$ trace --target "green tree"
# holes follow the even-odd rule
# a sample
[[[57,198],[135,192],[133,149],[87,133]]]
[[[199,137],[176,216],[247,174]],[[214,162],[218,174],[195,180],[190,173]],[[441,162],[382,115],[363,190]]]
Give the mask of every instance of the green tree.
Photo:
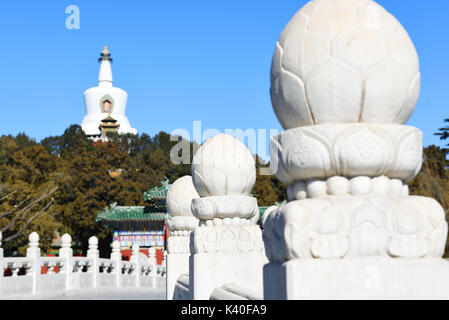
[[[444,126],[446,127],[439,128],[437,133],[433,134],[440,137],[440,140],[447,140],[449,137],[449,126]],[[445,123],[449,123],[449,119],[445,119],[444,121]],[[443,149],[447,152],[449,150],[447,149]]]
[[[191,175],[191,164],[173,164],[170,159],[170,152],[179,141],[171,138],[168,133],[162,132],[153,137],[146,134],[136,135],[127,135],[112,134],[108,143],[99,142],[93,143],[87,137],[80,126],[72,125],[60,136],[47,137],[38,143],[22,133],[16,136],[0,136],[0,199],[4,198],[0,203],[0,229],[5,228],[4,238],[9,238],[5,245],[10,252],[17,250],[23,254],[27,245],[27,236],[32,231],[37,231],[41,237],[40,244],[43,251],[48,251],[56,234],[70,233],[76,243],[83,245],[83,249],[87,249],[88,240],[93,234],[100,239],[100,252],[107,255],[110,251],[111,231],[95,222],[96,215],[107,206],[113,203],[126,206],[143,205],[143,192],[160,184],[167,177],[171,183],[185,175]],[[260,205],[271,205],[286,198],[285,186],[273,176],[262,176],[258,174],[254,190]],[[26,215],[14,217],[20,209],[34,203]],[[189,142],[192,160],[194,151],[199,147]],[[117,171],[122,172],[118,177],[110,174]],[[50,192],[49,196],[40,198]]]
[[[269,206],[273,205],[277,202],[281,202],[285,200],[286,196],[286,189],[285,185],[281,182],[273,175],[261,175],[261,169],[263,168],[265,172],[269,171],[270,163],[263,163],[259,157],[255,155],[256,169],[256,180],[253,191],[254,196],[257,198],[259,206]]]
[[[447,170],[448,162],[446,158],[446,150],[432,144],[431,146],[424,148],[423,156],[424,155],[422,168],[418,175],[409,184],[410,194],[415,195],[424,196],[436,199],[443,207],[446,213],[446,220],[449,220],[449,178]],[[447,243],[446,246],[445,257],[449,257],[449,247]]]
[[[54,230],[59,227],[53,208],[53,195],[57,188],[51,173],[56,167],[57,158],[48,154],[45,148],[35,143],[22,133],[17,138],[2,136],[0,140],[0,157],[1,161],[0,170],[0,214],[0,229],[3,233],[4,247],[7,252],[18,251],[23,254],[27,241],[27,235],[33,230],[41,230],[41,246],[45,249],[49,249],[54,236]]]

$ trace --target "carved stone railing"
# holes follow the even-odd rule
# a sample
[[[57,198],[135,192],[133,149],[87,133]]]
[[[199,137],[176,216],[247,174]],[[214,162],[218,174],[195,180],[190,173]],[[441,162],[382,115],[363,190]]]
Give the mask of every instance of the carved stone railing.
[[[112,246],[112,252],[109,259],[99,258],[98,241],[96,237],[90,237],[89,242],[89,248],[86,257],[74,257],[71,247],[72,238],[66,233],[62,238],[62,246],[58,257],[41,257],[39,245],[39,235],[34,232],[29,237],[29,246],[26,257],[3,258],[3,249],[0,248],[0,267],[8,272],[0,272],[0,298],[12,298],[18,296],[24,296],[44,294],[58,295],[70,291],[92,289],[99,290],[111,288],[154,288],[163,283],[162,279],[165,275],[165,262],[161,267],[157,265],[155,251],[150,249],[149,257],[142,253],[138,245],[133,246],[130,261],[122,261],[119,241],[115,241]]]

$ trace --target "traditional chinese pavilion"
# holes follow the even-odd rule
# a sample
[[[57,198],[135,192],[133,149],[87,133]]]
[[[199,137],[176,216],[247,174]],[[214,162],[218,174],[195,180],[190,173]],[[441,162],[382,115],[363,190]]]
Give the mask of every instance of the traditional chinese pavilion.
[[[120,126],[114,118],[112,118],[110,114],[105,118],[102,121],[99,127],[100,133],[100,137],[103,141],[107,141],[109,133],[118,133],[119,128]]]
[[[170,187],[169,180],[161,181],[161,186],[151,189],[144,193],[145,206],[118,206],[113,204],[106,208],[98,214],[95,221],[101,223],[114,230],[113,235],[113,241],[117,240],[121,243],[122,254],[125,258],[130,256],[132,245],[137,244],[141,247],[142,251],[147,253],[150,247],[156,248],[158,263],[161,263],[166,241],[169,234],[165,224],[165,220],[168,215],[166,207],[166,199],[167,193]]]

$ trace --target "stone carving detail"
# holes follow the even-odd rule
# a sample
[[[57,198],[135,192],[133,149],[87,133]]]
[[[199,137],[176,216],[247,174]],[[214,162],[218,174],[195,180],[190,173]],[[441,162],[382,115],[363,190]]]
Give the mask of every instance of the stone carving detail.
[[[172,235],[173,235],[177,234],[174,232],[179,231],[191,231],[196,227],[199,225],[199,220],[196,218],[192,216],[193,217],[183,216],[174,216],[176,217],[168,218],[166,219],[166,223],[169,230],[172,231]]]
[[[256,252],[263,253],[262,231],[257,225],[241,226],[238,219],[231,222],[235,223],[237,220],[237,224],[225,225],[218,225],[210,226],[204,225],[199,227],[195,230],[194,245],[195,253],[239,253]]]
[[[259,210],[256,199],[252,197],[246,196],[232,195],[234,196],[208,197],[193,199],[192,204],[192,211],[195,216],[196,217],[201,220],[211,220],[217,218],[233,218],[235,217],[243,219],[253,219],[254,217],[258,218]]]
[[[170,254],[190,254],[190,233],[192,232],[186,231],[174,231],[167,240],[167,249]]]
[[[298,181],[288,186],[287,191],[289,201],[302,200],[309,198],[315,198],[330,195],[356,195],[379,194],[401,195],[405,196],[409,195],[409,188],[406,183],[398,179],[390,179],[387,177],[383,176],[372,178],[364,176],[355,177],[350,179],[339,176],[331,177],[326,180],[322,179],[312,179],[305,181]]]
[[[392,195],[375,195],[371,194],[364,196],[329,196],[312,199],[293,201],[275,210],[271,210],[264,220],[264,232],[265,250],[270,261],[282,261],[298,258],[322,258],[331,259],[357,257],[395,257],[408,258],[441,257],[444,252],[444,246],[447,236],[447,225],[444,211],[437,201],[430,198]]]
[[[413,127],[393,124],[366,124],[354,123],[346,124],[318,125],[300,128],[290,129],[271,139],[271,162],[277,164],[276,176],[283,182],[287,184],[317,178],[324,179],[335,176],[355,177],[360,176],[378,177],[382,175],[407,182],[414,178],[422,167],[422,134],[420,130]]]
[[[349,233],[349,239],[350,247],[349,256],[383,256],[387,256],[388,242],[387,220],[384,212],[373,205],[365,204],[365,203],[353,210],[352,215],[350,218],[352,228]]]
[[[343,231],[342,224],[343,226],[342,216],[339,211],[335,208],[330,207],[325,209],[319,213],[317,215],[314,226],[315,236],[312,240],[311,245],[311,252],[313,257],[322,258],[339,258],[347,254],[348,248],[348,243],[345,232]]]

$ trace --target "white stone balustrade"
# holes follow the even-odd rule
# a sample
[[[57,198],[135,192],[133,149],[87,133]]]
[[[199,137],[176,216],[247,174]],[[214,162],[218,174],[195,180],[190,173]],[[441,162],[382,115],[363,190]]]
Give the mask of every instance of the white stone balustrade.
[[[3,249],[0,248],[0,267],[9,271],[7,275],[1,272],[0,277],[0,298],[13,298],[17,296],[30,296],[44,294],[56,295],[72,291],[90,289],[100,290],[111,288],[154,288],[162,284],[165,273],[165,266],[157,266],[154,248],[150,248],[150,256],[141,253],[138,245],[134,245],[130,261],[122,261],[119,242],[115,241],[112,246],[112,252],[109,259],[99,258],[98,239],[92,236],[89,240],[89,247],[86,257],[74,257],[71,247],[72,240],[70,235],[66,234],[62,236],[62,244],[58,257],[42,257],[39,245],[39,235],[34,232],[29,235],[29,246],[26,257],[17,257],[7,258],[3,257]],[[0,234],[0,246],[1,244],[1,232]],[[41,272],[46,269],[46,273]]]

